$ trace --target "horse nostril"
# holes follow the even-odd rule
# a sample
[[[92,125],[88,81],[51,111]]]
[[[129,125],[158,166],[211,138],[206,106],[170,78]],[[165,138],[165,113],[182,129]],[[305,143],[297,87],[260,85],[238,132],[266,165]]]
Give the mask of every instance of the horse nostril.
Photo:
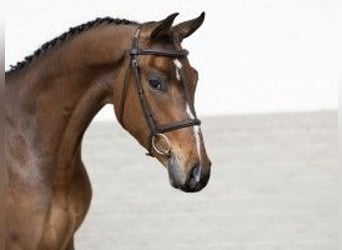
[[[199,164],[194,164],[196,165],[192,168],[191,172],[190,179],[192,179],[197,183],[195,184],[199,183],[201,175],[201,168]]]

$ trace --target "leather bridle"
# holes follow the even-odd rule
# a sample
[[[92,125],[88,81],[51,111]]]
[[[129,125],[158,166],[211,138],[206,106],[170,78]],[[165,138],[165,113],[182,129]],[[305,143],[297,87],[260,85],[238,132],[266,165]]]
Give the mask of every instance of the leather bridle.
[[[148,151],[147,155],[152,156],[152,148],[159,154],[167,156],[170,156],[171,148],[168,137],[163,133],[201,124],[201,122],[197,117],[190,95],[187,79],[184,72],[181,68],[178,69],[186,100],[193,115],[193,118],[174,122],[162,125],[158,125],[153,117],[145,96],[141,81],[138,61],[137,60],[138,56],[150,55],[174,58],[183,58],[188,55],[188,51],[183,49],[177,50],[145,49],[139,48],[139,42],[140,26],[136,31],[135,35],[133,39],[132,47],[129,54],[130,58],[129,65],[127,69],[123,85],[122,86],[121,97],[118,116],[119,121],[124,128],[123,117],[128,86],[128,78],[130,69],[133,69],[135,78],[135,84],[141,108],[142,108],[143,114],[149,129],[148,147]],[[167,149],[162,149],[157,146],[156,141],[158,138],[164,141],[167,145]]]

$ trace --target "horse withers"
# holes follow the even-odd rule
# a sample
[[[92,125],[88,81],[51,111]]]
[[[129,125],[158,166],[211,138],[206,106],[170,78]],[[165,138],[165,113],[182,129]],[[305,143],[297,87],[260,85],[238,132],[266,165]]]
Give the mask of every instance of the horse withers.
[[[5,175],[7,179],[5,190],[6,234],[5,246],[7,250],[18,249],[32,250],[41,249],[74,249],[73,236],[85,217],[91,200],[91,186],[81,158],[81,144],[84,133],[92,119],[105,104],[113,104],[116,115],[121,125],[148,151],[148,155],[155,157],[168,169],[170,182],[173,186],[186,192],[200,191],[208,183],[211,163],[206,153],[200,128],[200,121],[197,117],[194,107],[194,95],[198,78],[198,72],[191,67],[187,57],[188,52],[181,47],[182,40],[190,35],[200,27],[204,19],[204,12],[199,17],[173,26],[174,19],[178,14],[173,14],[161,21],[140,24],[122,19],[100,18],[71,29],[57,38],[45,44],[33,54],[6,72],[5,115]]]

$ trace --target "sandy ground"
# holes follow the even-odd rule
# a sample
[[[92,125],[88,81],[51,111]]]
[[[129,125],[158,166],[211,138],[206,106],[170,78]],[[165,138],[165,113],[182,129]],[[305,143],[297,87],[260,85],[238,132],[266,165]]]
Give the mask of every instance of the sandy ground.
[[[217,117],[204,119],[202,128],[204,133],[208,152],[213,162],[213,170],[210,183],[206,189],[199,193],[189,194],[173,189],[169,184],[166,170],[153,159],[144,156],[145,151],[135,142],[133,138],[116,125],[111,123],[93,123],[88,131],[85,139],[83,153],[94,191],[92,204],[88,216],[76,236],[76,249],[171,250],[191,250],[195,249],[218,250],[337,250],[337,244],[337,112],[315,112],[309,113]]]

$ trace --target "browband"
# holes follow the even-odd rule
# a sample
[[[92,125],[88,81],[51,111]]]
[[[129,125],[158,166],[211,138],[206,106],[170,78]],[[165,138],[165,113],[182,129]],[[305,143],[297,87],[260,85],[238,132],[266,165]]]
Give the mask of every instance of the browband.
[[[189,52],[188,51],[184,49],[180,50],[167,50],[149,49],[143,49],[133,48],[130,53],[131,56],[144,55],[149,55],[162,56],[179,58],[188,56]]]

